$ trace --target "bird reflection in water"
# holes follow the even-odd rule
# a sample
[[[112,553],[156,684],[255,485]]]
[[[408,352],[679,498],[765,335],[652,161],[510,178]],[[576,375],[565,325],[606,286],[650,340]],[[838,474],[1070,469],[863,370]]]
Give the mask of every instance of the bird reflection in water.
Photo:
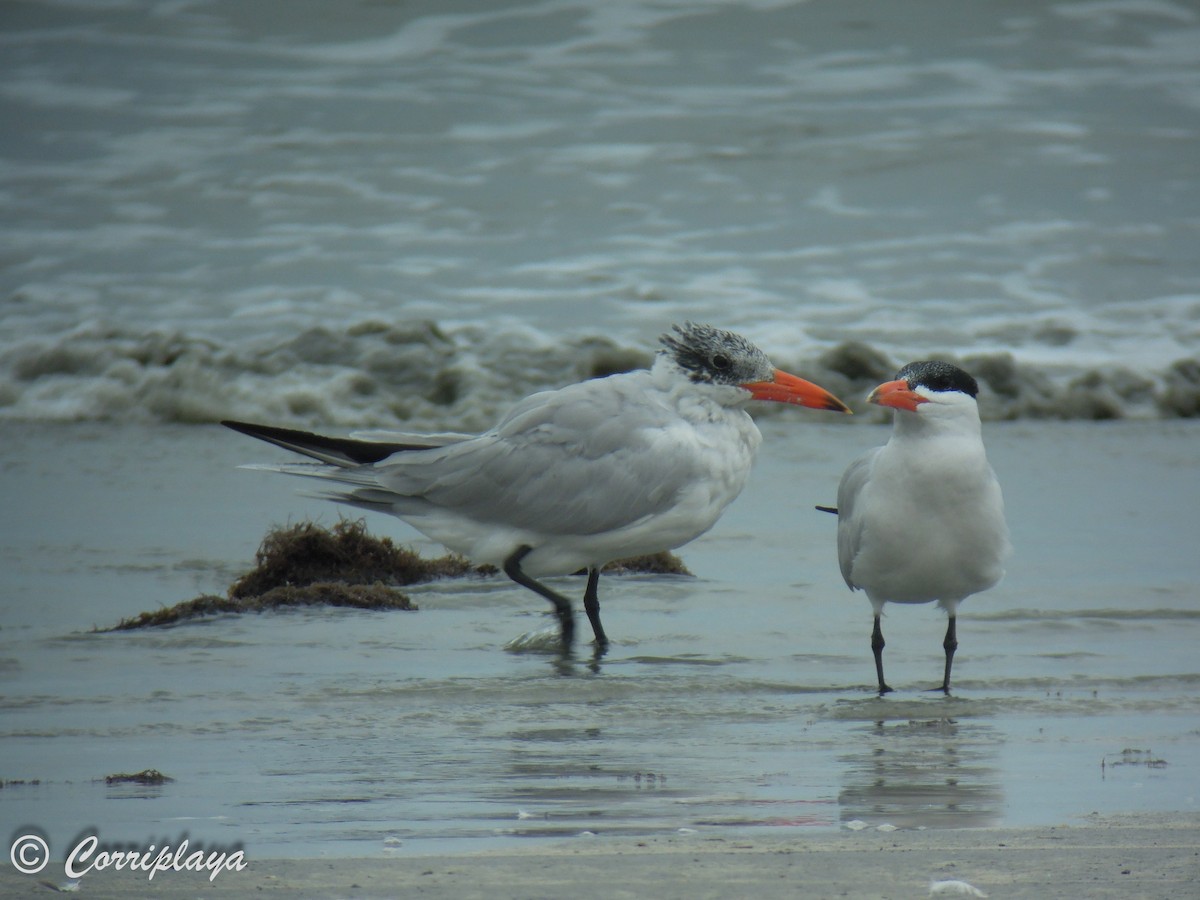
[[[895,722],[880,720],[860,727],[855,751],[840,757],[845,767],[844,785],[838,796],[841,822],[861,821],[872,827],[887,823],[898,828],[988,826],[999,822],[1004,796],[995,762],[1001,737],[989,726],[978,723],[962,724],[949,718]]]

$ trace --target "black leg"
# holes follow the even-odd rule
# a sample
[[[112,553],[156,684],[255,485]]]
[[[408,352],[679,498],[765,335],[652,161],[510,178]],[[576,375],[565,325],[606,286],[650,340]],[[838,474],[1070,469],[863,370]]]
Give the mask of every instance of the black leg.
[[[952,614],[949,618],[948,625],[943,644],[945,652],[945,664],[944,677],[941,689],[945,694],[950,695],[950,681],[953,658],[958,645],[956,637],[956,617]]]
[[[597,653],[603,653],[608,646],[608,641],[601,622],[598,593],[598,586],[600,571],[597,567],[588,568],[588,578],[584,596],[584,607],[594,632]]]
[[[882,657],[882,652],[885,646],[885,642],[881,631],[880,616],[875,615],[871,646],[874,655],[880,696],[893,690],[886,683],[884,679]]]
[[[562,650],[564,656],[570,654],[574,638],[574,614],[569,600],[524,573],[520,566],[520,562],[533,548],[527,545],[522,545],[505,560],[503,567],[504,573],[515,582],[535,592],[552,603],[560,622]]]

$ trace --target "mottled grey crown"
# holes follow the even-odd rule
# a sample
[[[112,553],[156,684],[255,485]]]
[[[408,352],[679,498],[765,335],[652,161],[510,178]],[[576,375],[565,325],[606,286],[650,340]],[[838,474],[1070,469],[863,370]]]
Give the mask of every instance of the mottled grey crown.
[[[738,334],[706,325],[689,322],[673,326],[673,333],[662,334],[660,341],[665,349],[659,352],[669,355],[686,373],[692,382],[737,385],[773,379],[774,369],[768,358],[757,346]]]
[[[896,379],[906,381],[911,389],[923,387],[935,392],[944,392],[957,391],[974,398],[978,395],[978,384],[972,376],[963,370],[951,364],[941,361],[929,360],[912,362],[904,366],[897,374]]]

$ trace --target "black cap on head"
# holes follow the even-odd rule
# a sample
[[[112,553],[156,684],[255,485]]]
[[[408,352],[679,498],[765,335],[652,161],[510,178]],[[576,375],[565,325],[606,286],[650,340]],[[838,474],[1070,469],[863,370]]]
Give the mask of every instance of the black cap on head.
[[[897,373],[896,379],[906,381],[911,389],[923,387],[936,392],[958,391],[974,398],[978,395],[978,385],[975,379],[965,371],[949,363],[934,360],[912,362],[906,365]]]
[[[687,374],[689,379],[695,382],[738,385],[772,378],[773,369],[766,355],[750,341],[738,334],[706,325],[688,322],[673,326],[673,333],[662,334],[660,341],[664,349]]]

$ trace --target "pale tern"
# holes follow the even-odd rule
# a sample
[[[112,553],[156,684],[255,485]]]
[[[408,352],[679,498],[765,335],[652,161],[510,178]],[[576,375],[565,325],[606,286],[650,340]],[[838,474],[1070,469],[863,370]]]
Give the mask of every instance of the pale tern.
[[[688,323],[664,335],[652,368],[595,379],[532,395],[517,403],[492,429],[479,435],[390,435],[387,441],[329,437],[294,430],[229,421],[225,426],[315,459],[317,463],[257,467],[328,480],[334,485],[324,498],[397,516],[427,536],[478,563],[496,564],[513,580],[551,601],[559,620],[562,650],[569,654],[575,632],[571,601],[536,579],[588,570],[584,604],[600,653],[609,643],[599,616],[598,579],[601,567],[614,560],[677,548],[708,531],[745,486],[762,435],[743,406],[752,398],[849,413],[849,408],[826,390],[775,368],[762,351],[744,337],[711,326]]]
[[[836,511],[838,515],[837,544],[841,572],[849,588],[865,592],[874,610],[872,641],[880,695],[892,690],[883,678],[881,616],[885,603],[923,603],[936,601],[949,617],[944,641],[945,665],[941,691],[949,694],[952,662],[957,645],[956,616],[959,603],[968,596],[993,587],[1003,575],[1003,565],[1011,550],[1001,490],[982,443],[976,380],[958,367],[939,361],[920,361],[904,366],[893,380],[877,386],[868,397],[870,402],[893,409],[893,431],[886,445],[870,450],[850,464],[840,481]]]

